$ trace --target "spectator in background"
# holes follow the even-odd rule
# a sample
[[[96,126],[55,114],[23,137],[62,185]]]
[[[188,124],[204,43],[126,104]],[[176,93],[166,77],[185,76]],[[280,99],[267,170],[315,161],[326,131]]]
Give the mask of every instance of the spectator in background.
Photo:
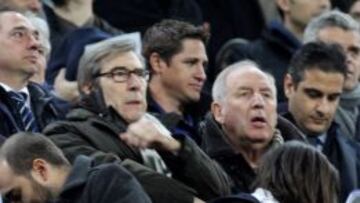
[[[14,135],[5,142],[1,148],[0,155],[0,171],[2,175],[0,178],[0,190],[5,202],[40,203],[52,202],[63,203],[76,203],[85,202],[108,203],[122,202],[125,203],[150,203],[151,201],[135,178],[131,175],[122,167],[117,164],[107,164],[100,166],[94,167],[91,160],[87,157],[83,156],[78,157],[72,167],[61,151],[49,140],[41,134],[27,133],[19,133]]]
[[[95,13],[105,19],[113,25],[120,29],[124,30],[126,32],[140,32],[144,34],[146,30],[154,24],[164,19],[172,19],[184,21],[196,25],[201,25],[203,22],[201,10],[196,0],[150,0],[152,1],[144,0],[138,0],[134,1],[130,0],[95,0],[94,5]]]
[[[315,1],[311,0],[276,0],[277,6],[283,21],[276,21],[272,22],[263,33],[260,39],[255,41],[238,45],[228,46],[228,50],[223,50],[223,52],[228,52],[219,62],[216,67],[221,69],[232,63],[247,58],[256,61],[265,70],[270,73],[275,77],[277,90],[278,90],[278,101],[282,102],[286,100],[283,89],[283,82],[291,57],[294,53],[301,45],[304,30],[309,21],[314,17],[330,9],[330,0],[319,0]]]
[[[339,182],[337,170],[333,166],[321,152],[303,143],[294,141],[290,141],[276,148],[272,149],[263,157],[258,171],[258,175],[254,185],[257,190],[250,195],[244,193],[236,195],[230,197],[220,198],[210,203],[287,203],[334,203],[338,202]]]
[[[360,71],[360,25],[348,15],[339,11],[331,11],[320,16],[312,20],[307,27],[304,36],[304,41],[305,43],[309,42],[320,41],[327,43],[335,43],[341,46],[346,56],[347,73],[345,79],[344,92],[341,94],[339,104],[335,116],[335,120],[339,127],[343,136],[349,136],[349,138],[360,142],[360,87],[359,83]]]
[[[41,0],[0,0],[0,5],[5,6],[7,6],[12,8],[17,9],[23,12],[28,11],[32,12],[32,13],[37,15],[43,17],[42,2]]]
[[[197,27],[185,22],[173,20],[164,20],[149,28],[146,32],[143,38],[143,52],[149,66],[150,72],[150,78],[148,92],[148,111],[159,114],[162,118],[169,117],[166,120],[170,127],[170,131],[175,134],[183,134],[190,137],[198,143],[201,142],[198,132],[198,124],[208,110],[208,103],[200,101],[205,95],[201,99],[203,86],[206,79],[205,69],[208,63],[208,59],[205,48],[205,45],[209,35],[201,27]]]
[[[76,156],[82,154],[94,157],[96,165],[115,160],[122,160],[129,159],[150,168],[159,173],[166,175],[171,172],[173,178],[179,180],[190,187],[184,186],[172,179],[167,180],[167,183],[159,184],[159,179],[155,179],[153,183],[145,182],[143,186],[154,202],[192,202],[198,198],[206,200],[229,192],[227,177],[220,167],[204,154],[198,146],[188,137],[177,135],[172,135],[158,120],[146,113],[147,106],[146,97],[147,80],[149,75],[139,54],[136,54],[136,42],[123,36],[106,40],[89,46],[82,57],[79,65],[78,78],[78,85],[81,97],[81,102],[78,107],[69,113],[66,121],[54,122],[45,129],[44,133],[49,136],[51,140],[63,150],[66,157],[73,163]]]
[[[339,170],[340,184],[340,202],[344,202],[348,194],[354,189],[359,187],[360,181],[360,146],[354,141],[347,136],[339,133],[338,126],[334,121],[334,117],[345,82],[345,78],[347,73],[346,58],[340,46],[333,44],[326,44],[322,42],[307,43],[295,54],[291,61],[289,71],[285,78],[284,85],[285,91],[288,98],[288,110],[282,114],[297,126],[306,136],[308,141],[319,150],[324,153],[330,162]]]
[[[2,121],[0,124],[0,134],[7,137],[18,131],[33,131],[37,132],[42,130],[48,123],[63,117],[55,102],[55,98],[48,91],[38,84],[30,82],[30,78],[39,71],[39,63],[41,60],[41,46],[39,40],[39,33],[29,20],[24,16],[17,12],[4,10],[0,12],[0,96],[1,100],[0,105],[0,117]]]
[[[84,52],[85,46],[94,43],[111,38],[114,36],[99,29],[94,27],[89,27],[87,28],[80,28],[75,30],[67,35],[63,40],[61,44],[57,50],[54,50],[52,59],[49,63],[48,67],[46,71],[46,80],[49,85],[53,88],[56,95],[63,99],[72,103],[76,103],[79,99],[79,94],[77,82],[76,80],[77,78],[78,67],[80,59]]]
[[[51,50],[50,39],[50,33],[49,28],[47,22],[43,19],[37,16],[31,15],[27,15],[28,18],[38,31],[39,32],[40,52],[39,63],[38,61],[39,68],[38,72],[33,75],[31,79],[31,81],[44,85],[44,86],[49,88],[46,82],[45,81],[45,74],[47,66],[47,62],[49,58]]]
[[[119,34],[124,33],[120,30],[115,28],[108,23],[104,20],[95,15],[93,11],[93,0],[51,0],[50,3],[44,4],[44,11],[48,22],[50,27],[50,38],[51,44],[54,50],[58,49],[58,46],[62,43],[62,39],[69,33],[81,27],[96,27],[105,32],[113,34]]]
[[[304,138],[294,126],[284,119],[278,117],[276,110],[277,103],[276,98],[276,92],[274,80],[269,74],[262,72],[255,62],[247,61],[241,61],[228,67],[220,73],[215,81],[213,88],[213,102],[211,108],[211,113],[207,115],[205,121],[200,125],[203,138],[202,147],[206,153],[220,164],[229,175],[234,182],[233,192],[251,192],[251,187],[254,181],[261,157],[270,149],[278,146],[289,140],[304,140]]]

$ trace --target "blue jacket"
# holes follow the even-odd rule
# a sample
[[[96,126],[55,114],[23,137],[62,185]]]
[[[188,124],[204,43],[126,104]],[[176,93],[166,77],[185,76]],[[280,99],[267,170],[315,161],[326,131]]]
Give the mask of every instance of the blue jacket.
[[[64,118],[64,112],[58,108],[58,99],[51,94],[40,85],[31,82],[28,86],[29,91],[31,100],[31,108],[37,123],[38,127],[40,131],[48,124],[53,121]],[[22,126],[21,119],[19,113],[13,108],[15,105],[11,98],[9,98],[6,91],[1,87],[0,88],[0,135],[7,137],[24,129],[23,124]]]
[[[322,152],[335,167],[339,171],[340,183],[340,198],[341,202],[344,202],[351,191],[360,187],[360,145],[356,142],[348,138],[348,136],[343,135],[340,133],[339,126],[334,122],[333,122],[327,132],[327,137],[324,144]],[[296,124],[292,116],[289,112],[284,113],[284,117]]]

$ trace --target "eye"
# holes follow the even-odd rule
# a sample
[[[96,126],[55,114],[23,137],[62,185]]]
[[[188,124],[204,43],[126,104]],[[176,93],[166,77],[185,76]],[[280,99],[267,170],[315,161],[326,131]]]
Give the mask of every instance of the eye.
[[[263,92],[262,95],[266,98],[273,98],[273,96],[271,92]]]
[[[24,37],[25,33],[24,31],[18,30],[14,32],[13,31],[12,36],[16,38],[20,38]]]

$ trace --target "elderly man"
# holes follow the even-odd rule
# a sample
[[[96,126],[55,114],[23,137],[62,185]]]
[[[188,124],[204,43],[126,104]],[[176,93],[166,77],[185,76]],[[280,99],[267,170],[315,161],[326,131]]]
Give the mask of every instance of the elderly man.
[[[131,175],[122,167],[117,164],[105,164],[101,166],[93,167],[91,161],[88,157],[82,156],[78,157],[72,167],[69,163],[60,150],[49,140],[41,134],[27,133],[19,133],[14,135],[5,142],[1,149],[0,154],[0,190],[5,202],[40,203],[53,202],[62,203],[66,203],[70,202],[75,203],[85,202],[108,203],[116,202],[131,203],[150,203],[151,201],[135,178]]]
[[[295,139],[302,140],[304,139],[300,132],[286,120],[282,118],[278,118],[276,109],[277,105],[276,94],[276,90],[273,77],[259,69],[258,65],[251,61],[241,61],[230,66],[220,73],[215,81],[213,88],[213,102],[211,108],[211,113],[207,115],[206,119],[201,126],[203,141],[202,147],[209,155],[219,163],[231,177],[234,183],[234,192],[250,192],[254,180],[256,175],[255,171],[258,166],[260,159],[267,150],[280,144],[287,140]]]
[[[341,183],[341,201],[344,202],[348,194],[354,189],[359,187],[360,179],[360,147],[356,142],[351,140],[346,136],[339,133],[337,124],[333,122],[335,113],[339,102],[340,96],[346,83],[347,70],[346,63],[347,58],[344,55],[340,47],[334,44],[327,44],[318,42],[305,44],[294,56],[290,64],[289,72],[286,76],[284,83],[284,87],[288,100],[288,112],[284,112],[284,116],[290,120],[307,136],[307,140],[315,147],[322,151],[333,165],[338,169]]]
[[[29,82],[32,76],[38,72],[41,60],[41,48],[39,42],[39,33],[27,18],[18,12],[10,11],[0,11],[0,117],[2,121],[0,124],[0,134],[7,137],[16,132],[21,131],[40,131],[49,123],[62,117],[62,115],[56,106],[53,96],[47,91],[39,85],[31,82]]]
[[[343,92],[340,98],[339,105],[335,115],[335,120],[339,125],[342,135],[347,136],[360,142],[360,87],[359,83],[360,71],[360,28],[358,23],[348,15],[339,11],[331,11],[320,16],[309,23],[304,35],[304,42],[322,41],[326,43],[337,43],[342,47],[347,57],[346,59],[347,71]]]
[[[209,35],[203,29],[184,22],[173,20],[165,20],[149,28],[144,35],[143,44],[143,49],[144,55],[148,62],[151,75],[149,83],[148,100],[148,111],[158,113],[162,117],[170,117],[164,121],[169,124],[171,132],[176,133],[180,132],[194,139],[197,143],[201,142],[197,132],[198,124],[208,110],[208,105],[200,101],[201,93],[206,77],[205,70],[208,60],[206,53],[205,44]]]
[[[64,152],[71,162],[79,154],[88,155],[95,158],[98,164],[119,159],[130,159],[163,173],[170,172],[173,177],[194,188],[197,192],[172,185],[151,185],[145,189],[153,199],[154,202],[193,202],[195,196],[205,200],[228,192],[227,181],[227,176],[217,164],[212,162],[190,138],[181,134],[171,134],[158,120],[146,113],[146,90],[149,73],[145,68],[140,56],[136,55],[134,41],[121,36],[100,42],[87,48],[80,62],[78,76],[79,91],[81,95],[82,107],[74,110],[68,114],[68,120],[54,123],[48,126],[45,132]],[[148,191],[151,190],[157,194],[158,200]]]

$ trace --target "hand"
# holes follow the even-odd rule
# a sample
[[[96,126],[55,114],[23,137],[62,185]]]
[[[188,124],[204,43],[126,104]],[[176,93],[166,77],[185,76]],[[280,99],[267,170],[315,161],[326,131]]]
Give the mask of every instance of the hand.
[[[77,82],[72,82],[65,79],[65,72],[66,72],[65,68],[62,68],[59,72],[55,79],[54,84],[54,88],[56,95],[63,99],[67,101],[75,101],[79,98],[79,94],[77,84]]]
[[[129,145],[138,148],[152,148],[171,152],[176,153],[182,148],[180,142],[171,137],[170,132],[155,118],[146,113],[140,120],[129,125],[127,131],[124,133],[118,136]]]

